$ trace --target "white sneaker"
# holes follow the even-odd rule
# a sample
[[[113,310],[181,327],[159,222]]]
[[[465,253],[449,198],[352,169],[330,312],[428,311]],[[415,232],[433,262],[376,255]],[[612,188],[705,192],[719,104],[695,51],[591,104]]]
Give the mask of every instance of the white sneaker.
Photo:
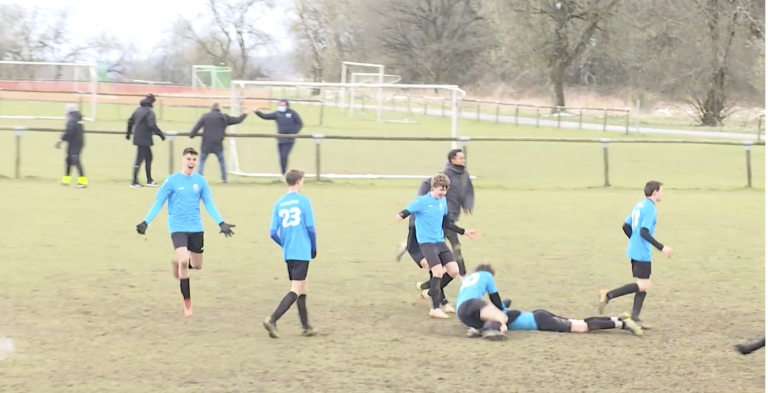
[[[443,310],[439,309],[431,309],[429,312],[430,317],[438,319],[446,319],[450,318]]]
[[[479,330],[474,328],[469,328],[467,332],[467,337],[472,338],[476,338],[481,337],[481,334]]]
[[[448,303],[441,306],[442,311],[443,311],[446,313],[455,313],[456,311],[456,309],[449,303]]]

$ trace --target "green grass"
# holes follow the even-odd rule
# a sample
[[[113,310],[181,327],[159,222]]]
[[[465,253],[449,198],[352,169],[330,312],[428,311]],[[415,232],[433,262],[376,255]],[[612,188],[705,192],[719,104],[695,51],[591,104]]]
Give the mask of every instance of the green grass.
[[[584,334],[514,333],[506,344],[466,339],[457,320],[429,320],[426,305],[416,303],[413,283],[427,276],[408,260],[393,262],[394,250],[406,231],[391,218],[414,196],[417,180],[309,182],[304,189],[313,202],[319,234],[319,256],[310,266],[309,318],[322,335],[309,339],[301,337],[295,309],[280,320],[281,340],[270,340],[260,325],[289,288],[279,249],[266,235],[272,204],[284,191],[284,186],[239,179],[228,185],[218,183],[216,162],[206,169],[217,206],[227,220],[237,225],[235,238],[223,239],[209,217],[204,217],[207,232],[204,270],[193,273],[191,284],[196,314],[193,319],[183,319],[178,285],[170,273],[171,246],[163,211],[143,238],[133,231],[153,201],[153,189],[128,189],[133,147],[121,137],[89,135],[83,158],[92,183],[85,191],[58,186],[63,163],[52,133],[23,135],[23,180],[1,179],[3,256],[0,265],[0,333],[14,339],[18,350],[0,363],[0,392],[257,392],[534,392],[610,390],[756,392],[765,390],[765,358],[760,353],[746,358],[736,354],[730,346],[764,332],[765,195],[762,189],[744,190],[742,147],[659,145],[619,145],[610,147],[613,189],[591,188],[602,185],[602,154],[599,145],[552,143],[470,143],[470,170],[477,175],[477,213],[460,221],[464,227],[480,229],[485,236],[476,243],[465,241],[464,252],[470,267],[484,260],[495,265],[501,294],[523,310],[542,308],[576,319],[596,315],[596,289],[619,286],[632,280],[620,223],[641,195],[638,188],[651,177],[669,184],[659,211],[658,238],[675,249],[674,259],[655,258],[654,286],[646,300],[643,318],[654,325],[641,339],[622,332]],[[442,167],[447,143],[357,142],[327,141],[323,143],[323,171],[431,173]],[[424,118],[419,126],[352,122],[329,112],[326,125],[304,131],[337,134],[446,135],[446,122]],[[267,171],[277,166],[273,140],[250,140],[237,144],[249,169]],[[565,136],[565,131],[462,123],[462,134]],[[0,175],[13,175],[13,133],[1,132]],[[301,140],[292,157],[296,165],[313,168],[313,142]],[[764,148],[754,148],[755,185],[764,188]],[[273,132],[273,124],[249,118],[241,131]],[[167,143],[156,145],[157,174],[167,172]],[[194,120],[177,113],[177,122],[163,121],[161,128],[186,130]],[[631,309],[632,298],[613,301],[608,310],[614,314]],[[123,121],[98,123],[87,127],[121,129]],[[568,136],[595,137],[601,133],[567,132]],[[455,299],[457,283],[448,286],[448,298]],[[176,143],[176,155],[187,144]],[[310,108],[301,113],[311,119]]]

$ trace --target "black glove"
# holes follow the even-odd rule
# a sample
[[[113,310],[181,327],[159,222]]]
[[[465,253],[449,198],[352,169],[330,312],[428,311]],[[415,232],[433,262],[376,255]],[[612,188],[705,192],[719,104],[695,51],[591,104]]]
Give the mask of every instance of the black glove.
[[[311,253],[311,259],[315,259],[317,255],[317,250],[312,250]]]
[[[166,136],[162,134],[161,133],[160,137],[162,141],[165,141],[166,140]]]
[[[144,235],[148,227],[148,224],[144,221],[141,222],[141,223],[136,226],[136,229],[139,234]]]
[[[126,134],[126,140],[130,140],[131,136],[130,134]]]
[[[223,233],[226,237],[230,237],[235,234],[234,233],[231,228],[233,228],[236,226],[233,224],[228,224],[222,221],[219,225],[221,230],[220,233]]]

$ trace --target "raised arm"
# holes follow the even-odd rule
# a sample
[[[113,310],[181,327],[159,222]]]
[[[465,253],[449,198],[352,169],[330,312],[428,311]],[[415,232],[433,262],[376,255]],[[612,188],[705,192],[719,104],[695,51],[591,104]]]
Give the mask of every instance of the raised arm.
[[[195,125],[190,132],[190,139],[194,138],[198,133],[203,126],[207,114],[205,114],[200,117],[198,121]]]
[[[254,113],[260,118],[266,120],[275,120],[276,118],[276,112],[266,113],[264,113],[258,110],[257,109]]]
[[[247,116],[247,113],[244,113],[237,117],[235,117],[228,115],[226,115],[227,121],[228,126],[233,125],[239,124],[243,122]]]

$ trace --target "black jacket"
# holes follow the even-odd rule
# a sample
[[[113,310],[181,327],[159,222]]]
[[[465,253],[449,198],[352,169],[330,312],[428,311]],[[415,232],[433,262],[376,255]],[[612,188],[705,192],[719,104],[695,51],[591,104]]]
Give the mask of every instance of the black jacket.
[[[271,113],[264,113],[257,111],[254,113],[262,119],[269,120],[275,120],[276,122],[278,134],[298,134],[301,130],[303,126],[303,122],[299,115],[295,110],[291,109],[287,101],[285,101],[288,106],[285,112],[276,111]],[[294,138],[278,138],[278,143],[283,144],[294,143]]]
[[[463,208],[471,212],[474,210],[474,188],[469,174],[464,166],[458,166],[448,162],[445,166],[443,173],[448,176],[450,182],[450,186],[446,195],[448,207],[448,218],[453,221],[458,221]],[[418,195],[424,195],[431,190],[430,179],[425,179],[420,186],[418,191]]]
[[[226,128],[231,125],[240,124],[248,115],[244,113],[237,117],[233,117],[223,113],[219,109],[215,109],[201,116],[201,117],[190,133],[190,139],[194,138],[202,128],[203,130],[201,147],[201,151],[212,152],[222,151]]]
[[[74,111],[67,114],[66,121],[65,131],[60,138],[61,141],[67,142],[67,154],[79,154],[84,146],[84,128],[82,122],[83,115],[78,111]]]
[[[153,134],[159,135],[162,140],[165,140],[165,136],[156,123],[156,117],[152,105],[154,98],[147,97],[140,102],[140,106],[136,109],[128,120],[127,127],[126,139],[130,139],[131,134],[133,134],[133,144],[137,146],[153,146]]]

